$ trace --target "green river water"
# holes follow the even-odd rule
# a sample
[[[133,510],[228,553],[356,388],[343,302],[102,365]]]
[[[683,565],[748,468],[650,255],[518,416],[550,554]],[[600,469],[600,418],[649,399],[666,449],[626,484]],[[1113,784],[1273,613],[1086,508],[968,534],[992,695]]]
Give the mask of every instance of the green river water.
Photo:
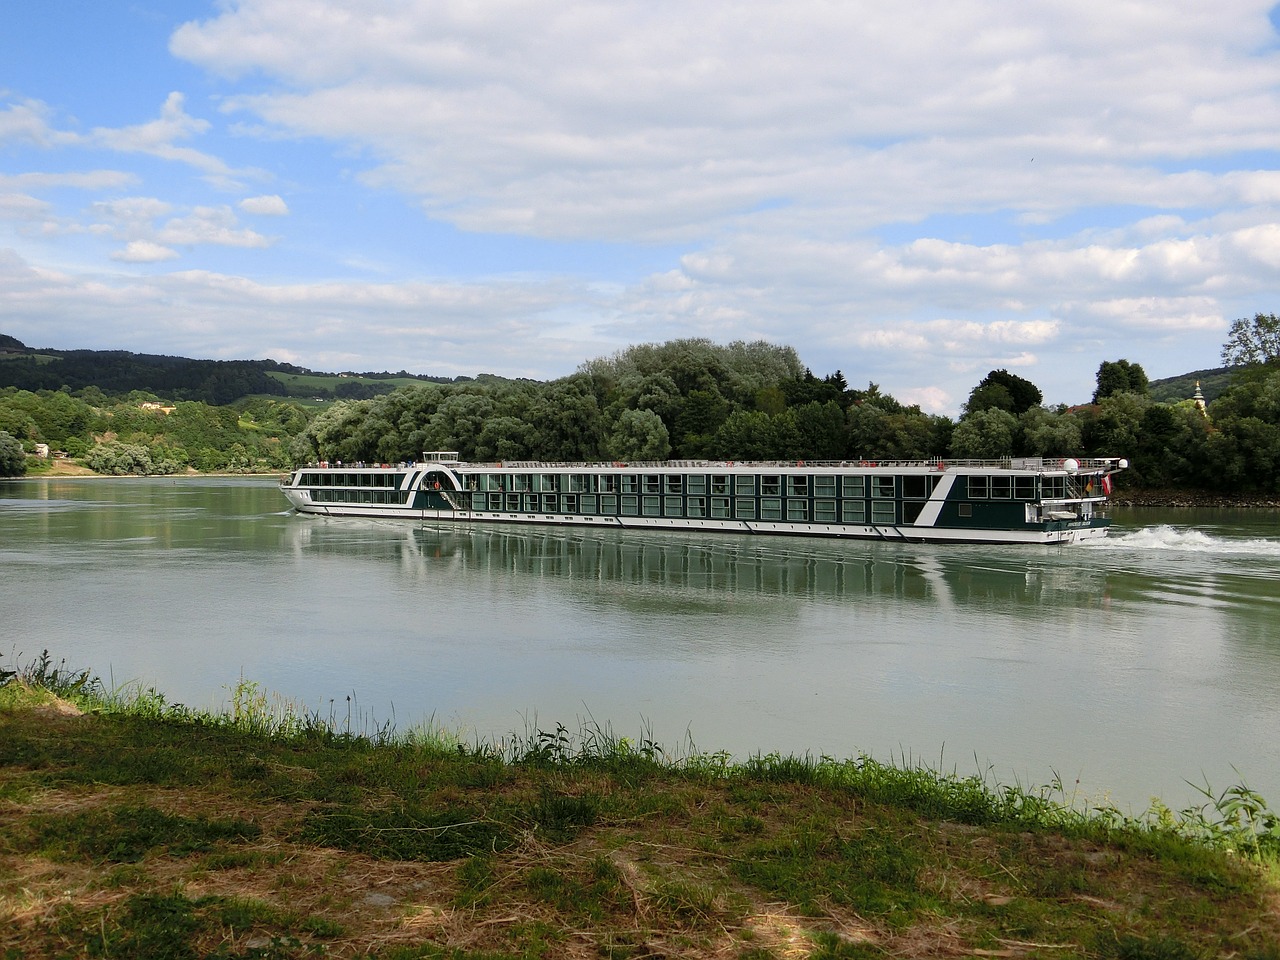
[[[140,683],[197,708],[220,707],[241,676],[344,723],[406,727],[429,720],[474,739],[591,723],[679,750],[788,753],[902,760],[1033,786],[1060,778],[1071,795],[1139,810],[1155,795],[1176,808],[1198,800],[1190,781],[1221,790],[1242,779],[1280,806],[1280,513],[1273,510],[1115,510],[1112,536],[1100,544],[1074,547],[941,546],[492,526],[465,528],[294,516],[271,479],[34,479],[0,482],[0,664],[33,659],[43,649],[114,684]]]

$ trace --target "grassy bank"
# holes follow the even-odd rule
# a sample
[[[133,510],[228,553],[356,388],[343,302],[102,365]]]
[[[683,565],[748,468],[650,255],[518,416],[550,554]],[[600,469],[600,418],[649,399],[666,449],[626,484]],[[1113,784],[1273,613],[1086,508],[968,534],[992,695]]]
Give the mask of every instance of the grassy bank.
[[[225,714],[192,713],[151,691],[105,692],[96,680],[43,659],[0,677],[0,957],[255,958],[347,957],[488,960],[501,957],[679,957],[792,958],[949,957],[1280,958],[1280,832],[1262,800],[1241,787],[1182,815],[1158,808],[1138,819],[1052,802],[1053,792],[1003,787],[968,777],[874,763],[766,756],[734,764],[722,753],[668,758],[656,744],[616,738],[604,730],[534,732],[491,743],[459,743],[437,729],[352,736],[333,722],[274,703],[252,683],[240,683]]]

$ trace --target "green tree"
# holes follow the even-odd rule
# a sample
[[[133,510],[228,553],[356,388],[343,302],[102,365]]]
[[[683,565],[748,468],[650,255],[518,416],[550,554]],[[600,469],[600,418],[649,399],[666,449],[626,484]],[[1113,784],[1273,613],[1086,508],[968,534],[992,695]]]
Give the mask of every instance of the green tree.
[[[607,443],[608,453],[613,459],[623,461],[645,461],[666,460],[671,448],[667,429],[661,418],[652,410],[627,410],[622,413],[614,430]]]
[[[1222,349],[1222,361],[1229,366],[1240,366],[1275,362],[1280,356],[1280,318],[1275,314],[1257,314],[1252,318],[1241,318],[1233,321],[1228,338]]]
[[[1043,398],[1041,391],[1035,384],[1004,369],[992,370],[973,390],[965,406],[966,414],[988,409],[1004,410],[1017,416],[1029,409],[1040,404]]]
[[[997,408],[987,408],[967,415],[956,425],[951,442],[951,453],[954,457],[970,459],[997,459],[1007,457],[1013,453],[1018,421],[1012,413]]]
[[[7,432],[0,430],[0,477],[11,477],[22,476],[26,470],[26,459],[23,446],[19,440]]]
[[[731,406],[714,386],[706,390],[691,390],[675,418],[675,433],[674,455],[680,458],[698,458],[707,456],[708,445],[714,435],[731,411]]]
[[[1096,375],[1096,388],[1092,399],[1095,404],[1116,393],[1127,392],[1143,395],[1149,394],[1149,380],[1141,365],[1123,359],[1116,361],[1102,361]]]
[[[711,443],[712,456],[719,459],[754,461],[771,459],[776,455],[773,439],[773,427],[770,417],[762,411],[735,410],[721,425]]]
[[[1020,449],[1023,454],[1034,457],[1061,458],[1080,453],[1083,448],[1082,425],[1076,415],[1063,411],[1056,412],[1037,405],[1019,416],[1019,430],[1021,437]]]
[[[794,408],[791,412],[794,416],[795,426],[798,437],[799,456],[817,460],[838,460],[844,457],[846,444],[845,413],[836,399],[823,402],[810,402]]]
[[[150,453],[145,446],[114,441],[109,441],[95,446],[84,459],[88,467],[98,473],[113,475],[149,475],[156,472]]]

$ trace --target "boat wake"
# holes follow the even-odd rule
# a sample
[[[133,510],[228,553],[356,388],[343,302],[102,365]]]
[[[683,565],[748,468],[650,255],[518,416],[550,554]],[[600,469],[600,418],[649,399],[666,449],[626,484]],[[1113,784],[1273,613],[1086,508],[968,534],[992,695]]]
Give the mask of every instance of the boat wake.
[[[1243,555],[1259,557],[1280,557],[1280,540],[1260,538],[1235,538],[1213,535],[1200,530],[1181,528],[1168,525],[1157,525],[1118,535],[1113,532],[1105,539],[1086,543],[1088,549],[1114,551],[1162,551],[1172,553],[1189,553],[1223,555]]]

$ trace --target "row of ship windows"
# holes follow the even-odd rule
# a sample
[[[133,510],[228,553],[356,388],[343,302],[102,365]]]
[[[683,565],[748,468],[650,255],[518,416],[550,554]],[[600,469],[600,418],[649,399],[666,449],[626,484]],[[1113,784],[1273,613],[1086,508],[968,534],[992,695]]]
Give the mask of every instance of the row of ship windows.
[[[466,488],[483,492],[607,494],[776,496],[805,497],[812,495],[818,497],[895,497],[899,479],[904,497],[927,499],[937,482],[937,476],[833,476],[737,474],[733,475],[665,474],[483,474],[462,479]]]
[[[872,523],[892,524],[897,522],[897,504],[893,501],[871,500],[870,512],[864,500],[807,499],[703,497],[567,494],[475,494],[471,497],[471,509],[476,512],[565,514],[754,520],[766,520],[829,523],[866,523],[869,514]]]
[[[511,481],[512,492],[557,493],[566,485],[571,493],[639,493],[651,495],[702,494],[748,496],[781,496],[785,487],[786,496],[828,498],[895,497],[900,486],[903,499],[927,499],[937,482],[936,476],[833,476],[707,475],[657,474],[651,475],[513,474],[509,475],[482,475],[468,479],[471,490],[501,493],[504,480]],[[967,500],[999,499],[1035,500],[1036,476],[976,475],[967,477]],[[303,475],[302,486],[319,487],[352,487],[395,490],[403,476],[390,473],[351,474],[325,473]],[[1046,476],[1041,479],[1041,496],[1047,500],[1067,498],[1070,494],[1066,476]],[[390,500],[354,502],[399,502]]]
[[[471,495],[470,509],[477,512],[567,514],[756,520],[779,520],[827,523],[866,523],[869,515],[872,523],[894,524],[898,521],[895,501],[872,500],[869,508],[864,500],[803,499],[651,496],[624,495],[488,494],[476,492]],[[347,503],[377,505],[404,504],[404,495],[396,491],[321,489],[312,490],[312,500],[321,503]]]

